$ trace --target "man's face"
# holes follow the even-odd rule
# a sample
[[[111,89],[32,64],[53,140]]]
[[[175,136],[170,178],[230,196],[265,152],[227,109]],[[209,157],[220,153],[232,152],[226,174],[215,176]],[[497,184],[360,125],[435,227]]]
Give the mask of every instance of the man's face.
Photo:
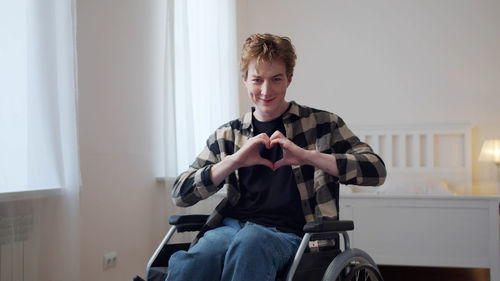
[[[249,96],[256,108],[254,114],[255,118],[260,121],[270,121],[280,116],[288,107],[288,103],[284,100],[287,88],[291,82],[291,77],[287,79],[286,72],[286,68],[284,62],[279,60],[265,61],[261,61],[257,67],[256,59],[252,59],[249,63],[247,76],[244,80]]]

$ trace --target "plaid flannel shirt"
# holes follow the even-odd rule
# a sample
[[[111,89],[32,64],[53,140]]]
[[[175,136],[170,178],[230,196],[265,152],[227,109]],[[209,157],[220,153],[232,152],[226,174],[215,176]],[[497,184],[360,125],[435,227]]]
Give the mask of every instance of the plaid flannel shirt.
[[[304,165],[293,165],[292,170],[300,195],[303,212],[306,222],[310,222],[319,220],[338,219],[338,207],[337,209],[339,182],[345,184],[379,186],[385,181],[386,173],[385,165],[379,156],[375,154],[367,144],[360,141],[345,124],[343,120],[335,114],[299,105],[292,101],[289,110],[283,114],[283,120],[287,138],[291,140],[298,146],[308,150],[315,150],[335,156],[339,172],[339,178],[335,177],[315,167]],[[240,198],[238,170],[231,174],[220,184],[216,187],[212,182],[210,176],[210,170],[212,166],[240,149],[248,139],[254,136],[252,125],[252,110],[240,118],[232,121],[218,128],[209,138],[206,146],[186,172],[180,174],[176,180],[172,192],[172,198],[177,206],[188,207],[226,187],[227,193],[225,197],[214,210],[197,238],[201,237],[205,231],[220,226],[224,217],[229,216],[230,206],[235,206]]]

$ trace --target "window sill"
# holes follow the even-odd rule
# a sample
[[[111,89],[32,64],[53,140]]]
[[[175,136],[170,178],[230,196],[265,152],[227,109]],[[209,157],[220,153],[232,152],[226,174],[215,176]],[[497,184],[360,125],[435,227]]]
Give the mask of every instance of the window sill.
[[[48,188],[32,190],[28,190],[8,192],[0,192],[0,202],[19,200],[25,200],[38,199],[42,198],[56,195],[60,194],[60,193],[62,189],[60,187],[57,187],[53,188]]]

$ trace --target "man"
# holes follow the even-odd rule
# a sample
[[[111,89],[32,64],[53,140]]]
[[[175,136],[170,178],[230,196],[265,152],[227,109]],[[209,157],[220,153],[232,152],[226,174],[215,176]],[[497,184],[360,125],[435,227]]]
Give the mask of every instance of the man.
[[[220,127],[209,138],[205,148],[188,170],[177,178],[172,193],[173,201],[179,206],[190,206],[226,187],[227,195],[216,208],[189,251],[176,252],[170,259],[168,280],[274,280],[277,272],[284,270],[292,259],[300,243],[304,223],[318,220],[332,220],[338,218],[337,201],[339,184],[380,185],[385,181],[386,171],[382,161],[367,144],[361,142],[347,127],[341,118],[334,114],[285,101],[286,91],[292,80],[296,57],[293,45],[288,38],[267,34],[254,34],[247,38],[244,45],[240,65],[244,83],[254,107],[242,117]]]

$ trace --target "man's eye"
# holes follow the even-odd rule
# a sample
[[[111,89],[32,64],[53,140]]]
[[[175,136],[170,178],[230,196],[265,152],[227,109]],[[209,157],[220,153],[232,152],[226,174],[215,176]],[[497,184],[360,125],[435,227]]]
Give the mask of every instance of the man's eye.
[[[261,81],[262,80],[257,78],[252,80],[254,83],[260,83]]]
[[[277,81],[277,82],[282,80],[283,79],[279,77],[275,77],[273,80],[273,81]]]

